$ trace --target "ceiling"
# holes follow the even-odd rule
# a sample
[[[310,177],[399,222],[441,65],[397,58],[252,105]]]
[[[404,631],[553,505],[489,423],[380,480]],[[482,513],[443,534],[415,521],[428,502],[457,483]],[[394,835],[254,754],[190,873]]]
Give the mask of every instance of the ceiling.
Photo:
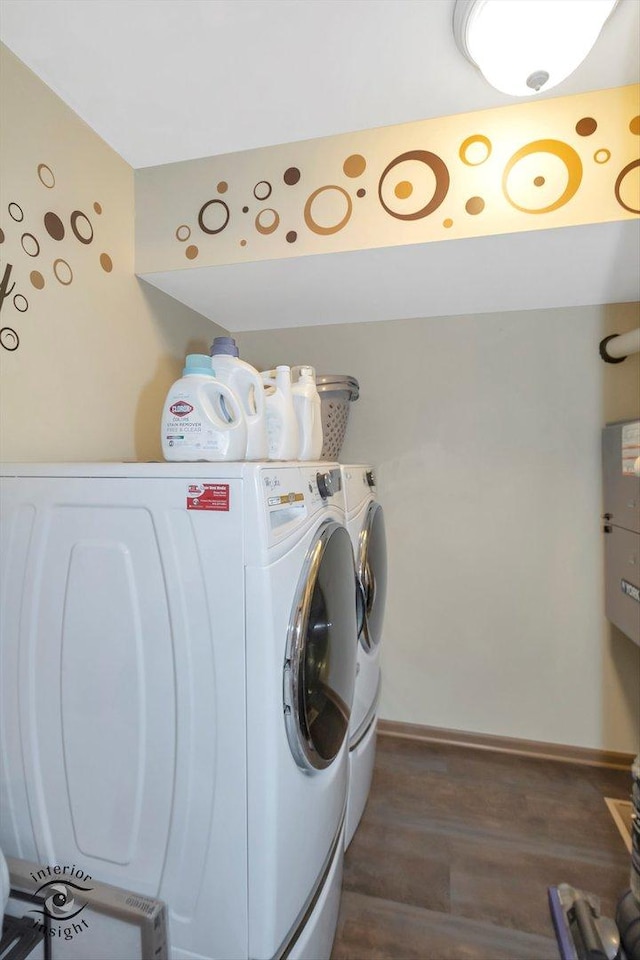
[[[506,105],[514,100],[492,89],[456,49],[451,28],[454,0],[0,0],[0,35],[4,43],[135,168]],[[621,0],[591,54],[575,73],[546,96],[559,96],[628,84],[640,80],[640,3],[636,0]]]

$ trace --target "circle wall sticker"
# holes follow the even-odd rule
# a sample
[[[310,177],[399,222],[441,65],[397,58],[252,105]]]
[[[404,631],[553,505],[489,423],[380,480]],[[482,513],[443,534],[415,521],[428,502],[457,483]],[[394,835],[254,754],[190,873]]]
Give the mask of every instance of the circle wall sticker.
[[[432,213],[441,205],[447,194],[450,183],[450,176],[447,166],[441,158],[432,152],[421,150],[412,150],[404,153],[396,157],[387,165],[380,178],[378,186],[378,194],[380,202],[386,212],[395,218],[406,221],[417,220],[425,217]],[[417,161],[430,169],[435,178],[435,186],[431,198],[420,208],[412,212],[404,212],[390,207],[383,197],[383,189],[385,182],[393,170],[408,161]],[[411,190],[411,196],[416,192]]]
[[[312,232],[321,235],[330,235],[339,232],[349,221],[352,211],[352,203],[350,195],[342,187],[335,185],[326,185],[315,190],[307,199],[304,210],[304,219],[306,224]],[[312,207],[320,197],[334,203],[342,197],[347,205],[345,211],[340,220],[331,225],[320,224],[317,219],[318,213],[314,216]]]
[[[582,164],[580,158],[574,149],[564,142],[551,139],[543,139],[529,143],[514,153],[506,165],[502,180],[503,193],[510,204],[516,209],[522,212],[534,214],[548,213],[561,207],[571,200],[579,188],[582,178]],[[567,179],[566,185],[560,196],[550,203],[537,207],[531,207],[517,202],[510,193],[509,179],[519,163],[526,158],[536,155],[550,155],[560,160],[566,169]]]

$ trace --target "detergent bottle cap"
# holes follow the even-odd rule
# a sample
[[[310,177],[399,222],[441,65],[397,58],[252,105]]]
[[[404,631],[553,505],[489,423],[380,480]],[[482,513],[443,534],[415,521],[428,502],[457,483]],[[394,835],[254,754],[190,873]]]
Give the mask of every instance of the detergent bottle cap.
[[[183,376],[192,375],[205,375],[213,377],[215,374],[211,364],[211,360],[209,356],[200,354],[192,354],[186,356],[185,365],[183,372]]]
[[[235,340],[233,337],[223,336],[215,337],[210,350],[210,356],[222,355],[226,355],[234,357],[239,357],[239,351]]]

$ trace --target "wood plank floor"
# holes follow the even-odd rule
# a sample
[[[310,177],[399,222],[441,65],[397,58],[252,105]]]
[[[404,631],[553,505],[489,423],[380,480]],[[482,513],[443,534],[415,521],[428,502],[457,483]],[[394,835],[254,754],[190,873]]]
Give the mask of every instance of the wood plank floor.
[[[371,792],[365,813],[345,858],[342,902],[332,960],[555,960],[558,953],[547,902],[547,886],[565,882],[601,896],[603,912],[613,917],[617,898],[629,885],[630,859],[603,797],[628,799],[631,787],[630,772],[512,756],[455,746],[422,743],[380,736]]]

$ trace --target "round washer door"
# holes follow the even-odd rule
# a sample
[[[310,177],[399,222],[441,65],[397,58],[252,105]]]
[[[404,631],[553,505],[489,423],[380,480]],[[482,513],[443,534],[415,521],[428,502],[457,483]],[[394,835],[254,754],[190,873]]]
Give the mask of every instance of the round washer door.
[[[358,560],[358,574],[364,594],[365,608],[360,640],[365,650],[371,650],[381,642],[387,587],[387,555],[386,538],[383,509],[379,503],[371,502],[359,537]]]
[[[345,527],[336,522],[329,522],[320,529],[308,552],[299,582],[288,635],[284,674],[284,712],[289,743],[297,763],[306,770],[322,769],[330,765],[339,752],[348,732],[356,672],[357,640],[355,581],[355,567],[350,537]]]

